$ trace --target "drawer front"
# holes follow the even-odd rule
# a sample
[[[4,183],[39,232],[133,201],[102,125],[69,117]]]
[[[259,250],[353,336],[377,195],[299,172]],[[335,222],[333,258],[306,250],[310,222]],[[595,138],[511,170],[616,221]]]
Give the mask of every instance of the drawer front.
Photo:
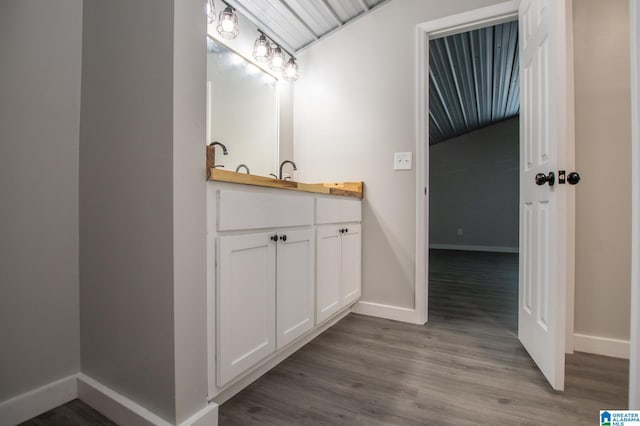
[[[361,222],[361,201],[357,200],[338,198],[317,198],[316,207],[316,224],[325,224],[349,222]]]
[[[217,194],[217,205],[218,209],[217,220],[217,231],[223,231],[255,229],[313,225],[313,197],[297,196],[226,190],[219,190]]]

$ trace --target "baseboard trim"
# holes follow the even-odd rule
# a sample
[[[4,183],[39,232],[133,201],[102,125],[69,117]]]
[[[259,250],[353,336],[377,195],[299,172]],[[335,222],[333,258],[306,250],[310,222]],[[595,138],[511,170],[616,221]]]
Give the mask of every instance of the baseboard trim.
[[[372,302],[360,301],[352,308],[352,312],[359,314],[387,319],[414,324],[418,324],[416,310],[412,309],[382,304]]]
[[[578,352],[582,352],[624,359],[629,359],[630,344],[628,340],[622,340],[574,333],[574,350]]]
[[[78,377],[78,395],[80,399],[119,425],[171,426],[171,424],[130,399],[86,375],[81,373]]]
[[[218,405],[215,403],[209,403],[204,409],[198,412],[194,415],[185,421],[181,423],[180,422],[180,426],[218,426]]]
[[[78,393],[76,375],[72,375],[9,399],[0,403],[0,425],[13,425],[21,423],[77,398]]]
[[[162,426],[172,426],[172,423],[168,422],[135,402],[81,372],[77,379],[78,397],[83,401],[119,425]],[[202,410],[180,424],[180,426],[205,426],[217,425],[218,407],[215,403],[210,403]]]
[[[433,249],[454,250],[467,251],[495,252],[507,253],[519,253],[519,247],[497,246],[471,245],[444,244],[430,244],[428,248]]]

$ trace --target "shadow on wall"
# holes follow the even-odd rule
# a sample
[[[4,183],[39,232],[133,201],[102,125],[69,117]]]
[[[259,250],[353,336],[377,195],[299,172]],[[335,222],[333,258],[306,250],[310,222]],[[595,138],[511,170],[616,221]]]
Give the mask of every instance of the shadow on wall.
[[[414,275],[406,273],[408,261],[412,263],[410,271],[414,271],[413,259],[414,253],[401,252],[402,246],[397,239],[392,238],[394,233],[384,231],[390,229],[380,222],[366,196],[362,204],[362,215],[363,229],[367,229],[362,235],[362,300],[364,301],[414,309]],[[371,289],[368,284],[373,282],[386,283],[384,288]]]

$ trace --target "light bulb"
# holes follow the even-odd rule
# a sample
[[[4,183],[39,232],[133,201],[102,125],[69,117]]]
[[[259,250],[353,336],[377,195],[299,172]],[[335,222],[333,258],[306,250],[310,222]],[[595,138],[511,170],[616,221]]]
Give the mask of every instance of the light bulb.
[[[223,31],[227,32],[231,32],[233,30],[234,26],[234,25],[233,21],[225,17],[225,18],[222,23],[222,27]]]
[[[297,80],[298,76],[298,66],[294,58],[290,58],[285,67],[283,74],[283,78],[288,81],[292,82]]]
[[[239,32],[238,23],[238,19],[235,10],[228,6],[220,13],[219,20],[220,22],[216,29],[219,34],[223,37],[228,39],[232,39],[236,38]]]
[[[256,40],[254,45],[253,58],[258,62],[268,62],[271,58],[271,48],[270,43],[267,39],[263,33]]]
[[[270,68],[275,72],[281,72],[284,64],[284,54],[279,46],[277,46],[274,50],[271,57]]]

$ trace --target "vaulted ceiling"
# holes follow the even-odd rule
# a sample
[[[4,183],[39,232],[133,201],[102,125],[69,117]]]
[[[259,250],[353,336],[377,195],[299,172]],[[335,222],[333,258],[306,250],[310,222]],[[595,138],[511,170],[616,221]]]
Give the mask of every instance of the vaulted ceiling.
[[[429,88],[430,144],[438,143],[489,125],[519,115],[519,77],[518,22],[509,22],[503,24],[431,40],[429,56]]]
[[[269,36],[293,53],[309,46],[320,39],[336,31],[353,20],[364,15],[389,0],[224,0],[230,5],[242,13],[255,23]]]

